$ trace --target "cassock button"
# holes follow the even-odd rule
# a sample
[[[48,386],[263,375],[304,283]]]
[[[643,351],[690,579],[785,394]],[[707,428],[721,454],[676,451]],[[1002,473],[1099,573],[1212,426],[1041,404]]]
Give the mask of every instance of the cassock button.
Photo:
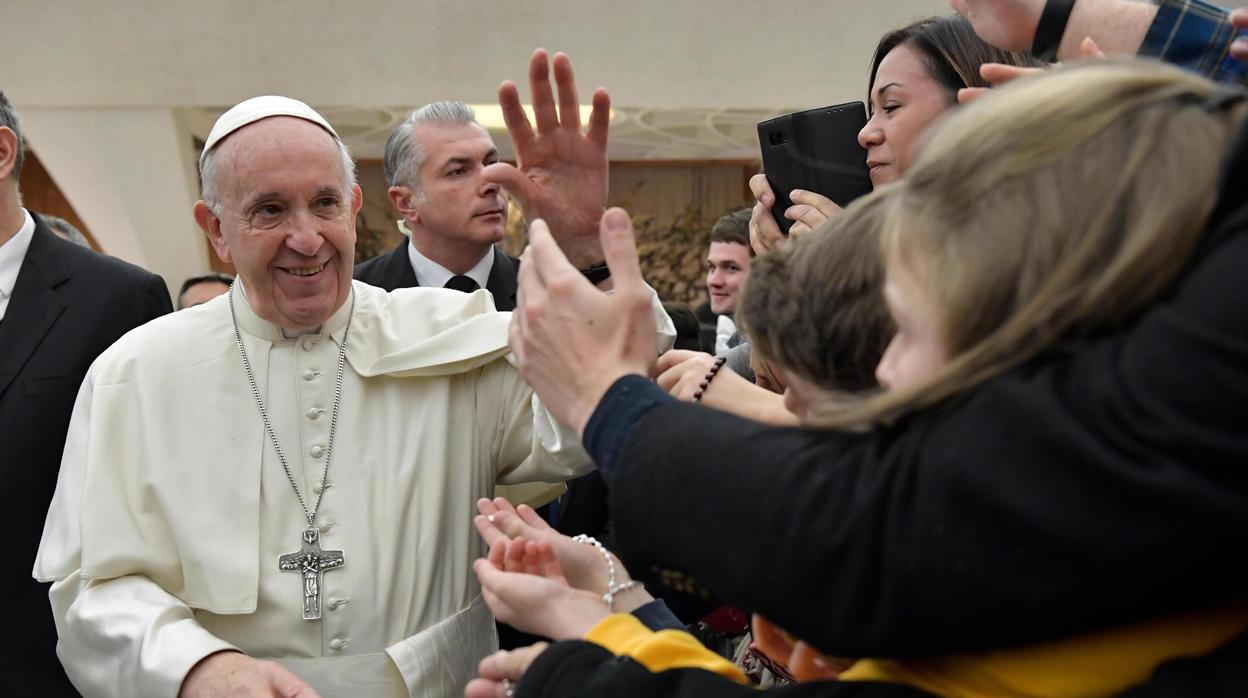
[[[320,376],[320,371],[310,368],[304,370],[302,375],[305,381],[311,381]]]
[[[330,530],[337,525],[337,522],[326,520],[322,520],[318,527],[318,528],[322,533],[326,533]]]
[[[313,491],[318,494],[322,493],[324,489],[324,484],[320,481],[316,481],[313,486]]]
[[[301,347],[305,352],[310,351],[318,345],[319,341],[311,338],[305,338],[301,343]]]
[[[342,650],[346,644],[343,639],[335,638],[330,641],[329,645],[331,650],[338,651]]]
[[[323,455],[325,450],[323,447],[318,445],[313,447],[310,451],[311,456],[315,459],[319,459]]]
[[[313,407],[308,410],[306,414],[307,418],[311,420],[317,420],[324,413],[324,409]]]

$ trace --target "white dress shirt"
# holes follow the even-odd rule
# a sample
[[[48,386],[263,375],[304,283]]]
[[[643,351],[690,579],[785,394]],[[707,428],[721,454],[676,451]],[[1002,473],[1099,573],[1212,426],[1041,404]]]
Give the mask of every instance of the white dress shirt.
[[[5,317],[10,298],[13,292],[19,272],[32,239],[35,226],[34,218],[23,208],[24,222],[15,235],[6,242],[0,245],[0,321]]]
[[[408,249],[409,257],[412,268],[418,282],[423,287],[444,287],[451,278],[458,275],[433,261],[417,250],[414,244],[408,243]],[[481,289],[485,289],[494,263],[494,252],[492,246],[477,264],[464,274],[475,281]]]
[[[732,316],[725,314],[717,316],[715,347],[714,348],[716,356],[726,355],[730,348],[728,345],[730,340],[738,331]]]

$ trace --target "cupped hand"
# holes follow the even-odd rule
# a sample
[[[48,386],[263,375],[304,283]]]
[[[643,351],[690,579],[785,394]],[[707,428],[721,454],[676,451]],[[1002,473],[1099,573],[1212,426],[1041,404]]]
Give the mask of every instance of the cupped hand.
[[[611,613],[600,594],[571,587],[567,582],[548,543],[528,541],[519,538],[506,543],[500,541],[491,546],[489,558],[477,560],[473,566],[481,585],[483,598],[497,619],[523,631],[558,640],[582,638],[595,625]]]
[[[479,677],[469,682],[465,690],[465,698],[507,698],[507,687],[502,683],[504,679],[514,684],[519,682],[529,667],[548,647],[547,642],[539,642],[530,646],[509,651],[499,651],[482,659],[478,667]]]
[[[528,220],[543,219],[565,254],[576,268],[584,269],[604,261],[597,226],[604,210],[608,181],[607,143],[610,114],[610,97],[604,88],[594,91],[588,130],[582,134],[576,83],[570,59],[560,52],[550,61],[545,50],[537,48],[530,61],[529,80],[536,130],[530,122],[521,104],[518,89],[510,80],[501,84],[498,95],[504,118],[515,149],[517,164],[496,163],[485,168],[484,178],[502,186],[519,202]],[[557,101],[550,81],[551,63],[558,92]]]
[[[600,224],[600,238],[615,290],[609,294],[595,288],[563,254],[543,221],[535,221],[530,229],[530,243],[519,271],[517,305],[510,327],[510,345],[524,380],[533,387],[552,416],[581,435],[592,412],[613,382],[628,374],[648,375],[656,357],[657,333],[651,292],[642,279],[631,221],[625,211],[617,208],[607,211]]]
[[[476,501],[480,516],[474,517],[474,525],[492,552],[496,542],[507,542],[520,539],[548,544],[565,578],[572,587],[602,595],[606,592],[609,579],[608,567],[605,559],[595,546],[577,542],[555,530],[530,507],[523,504],[516,509],[504,498],[484,499]],[[617,576],[617,585],[629,580],[628,572],[617,558],[612,554]]]
[[[240,652],[222,651],[208,656],[198,662],[185,677],[179,692],[179,698],[319,698],[318,694],[296,675],[275,662],[256,659]]]

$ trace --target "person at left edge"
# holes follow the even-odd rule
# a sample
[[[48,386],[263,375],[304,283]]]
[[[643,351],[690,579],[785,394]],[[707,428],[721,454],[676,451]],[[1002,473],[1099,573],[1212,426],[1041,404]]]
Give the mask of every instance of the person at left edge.
[[[165,281],[142,269],[57,237],[43,219],[23,208],[19,180],[24,154],[19,118],[10,101],[0,92],[0,440],[4,445],[4,456],[0,458],[0,506],[10,519],[5,540],[7,549],[0,578],[0,598],[5,599],[7,626],[22,633],[21,642],[9,642],[0,664],[0,695],[77,696],[55,656],[56,629],[46,602],[48,585],[32,580],[29,575],[55,484],[75,395],[89,366],[102,351],[131,329],[172,310]]]

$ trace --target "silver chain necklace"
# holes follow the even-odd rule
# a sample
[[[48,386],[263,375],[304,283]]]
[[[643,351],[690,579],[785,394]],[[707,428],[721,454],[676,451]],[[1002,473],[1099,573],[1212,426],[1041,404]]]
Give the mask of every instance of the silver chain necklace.
[[[280,555],[278,562],[280,571],[293,571],[301,573],[303,581],[303,603],[302,616],[304,620],[317,620],[321,618],[320,590],[324,571],[345,566],[345,558],[342,551],[323,551],[318,540],[320,532],[314,522],[328,485],[327,477],[332,455],[337,422],[341,401],[345,364],[345,354],[355,306],[355,295],[351,293],[350,307],[338,355],[335,387],[329,436],[325,452],[325,462],[320,482],[321,488],[313,507],[309,509],[276,437],[271,421],[261,398],[256,378],[244,346],[235,312],[232,288],[229,295],[229,309],[237,346],[242,359],[251,390],[273,448],[306,517],[307,526],[302,533],[300,551]]]

